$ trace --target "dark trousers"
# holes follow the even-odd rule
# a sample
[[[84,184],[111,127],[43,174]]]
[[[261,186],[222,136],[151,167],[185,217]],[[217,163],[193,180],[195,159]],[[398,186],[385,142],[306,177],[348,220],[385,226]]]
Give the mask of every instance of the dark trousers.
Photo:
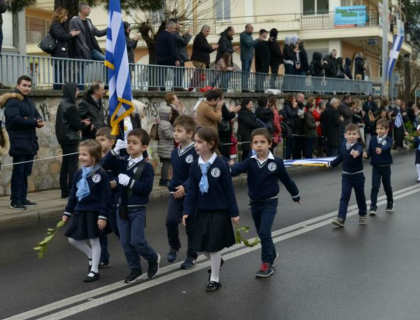
[[[262,248],[261,259],[263,263],[273,263],[276,256],[276,250],[271,236],[273,223],[277,211],[278,199],[269,199],[271,200],[259,201],[251,201],[251,207],[252,217],[260,239]]]
[[[338,156],[339,148],[339,147],[332,146],[328,146],[328,157],[334,157]]]
[[[142,257],[148,261],[156,259],[157,255],[153,248],[148,244],[145,238],[145,231],[146,207],[139,207],[137,208],[130,208],[128,211],[128,219],[121,219],[119,215],[117,215],[117,219],[118,229],[120,233],[120,240],[130,269],[138,270],[141,269],[140,261],[140,257]]]
[[[394,148],[403,148],[404,146],[403,142],[404,140],[404,129],[402,126],[399,128],[395,127],[394,132]]]
[[[301,136],[296,136],[294,137],[295,141],[295,144],[293,150],[293,159],[301,159],[304,152],[305,137]]]
[[[161,181],[166,183],[167,181],[168,183],[169,170],[171,166],[171,161],[170,159],[160,158],[161,164],[162,162],[161,177]]]
[[[249,83],[248,85],[249,80],[252,62],[252,60],[241,60],[242,64],[242,89],[244,90],[248,90],[249,88]]]
[[[100,262],[109,263],[110,257],[110,255],[108,249],[108,234],[102,234],[100,237],[101,255]],[[107,222],[110,226],[112,230],[116,235],[119,239],[119,233],[117,223],[117,210],[116,206],[112,206],[111,213],[107,220]]]
[[[74,176],[78,169],[78,145],[61,145],[62,150],[63,154],[63,158],[61,167],[60,172],[60,188],[62,192],[62,196],[68,196],[73,184],[73,180]],[[67,155],[73,153],[77,153],[73,155]]]
[[[270,83],[270,87],[271,89],[275,89],[276,88],[275,84],[278,76],[278,73],[280,65],[270,65],[271,70]]]
[[[286,139],[286,158],[284,159],[292,159],[293,150],[295,147],[295,138],[293,137],[291,137]]]
[[[381,167],[377,166],[373,166],[372,177],[371,201],[371,206],[376,208],[377,204],[377,198],[380,187],[381,181],[382,178],[382,182],[387,198],[387,202],[393,202],[393,193],[391,183],[391,166],[385,166]]]
[[[219,145],[220,147],[219,148],[222,155],[227,158],[230,159],[230,152],[231,144],[230,146],[231,140],[231,131],[224,131],[226,132],[219,131],[219,138],[220,142]]]
[[[257,66],[256,69],[256,75],[255,73],[256,79],[256,85],[255,90],[259,93],[263,93],[264,91],[264,85],[267,75],[269,71],[269,67],[268,65],[266,66]]]
[[[180,68],[176,68],[174,69],[175,77],[175,82],[174,87],[177,88],[183,88],[183,82],[185,71],[184,66],[185,68],[185,63],[180,63]]]
[[[315,140],[318,138],[305,138],[305,158],[309,159],[313,157],[312,155],[313,151],[313,146],[314,148]]]
[[[11,180],[11,199],[10,197],[12,203],[18,203],[22,204],[27,198],[28,178],[31,174],[33,165],[34,155],[14,155],[13,158],[13,165],[14,163],[13,170]],[[31,161],[31,162],[20,164],[14,164],[27,161]]]
[[[338,217],[346,220],[346,217],[348,209],[348,205],[351,195],[353,188],[355,191],[356,199],[359,212],[359,216],[366,216],[367,212],[367,208],[365,195],[364,191],[365,181],[365,177],[363,173],[362,173],[352,175],[348,174],[342,174],[342,190],[339,208]]]
[[[172,194],[170,195],[168,208],[166,220],[167,233],[169,245],[171,249],[179,250],[181,247],[181,243],[179,237],[179,231],[178,227],[182,220],[183,213],[184,207],[184,198],[179,199],[175,199]],[[188,241],[187,246],[187,256],[196,259],[198,256],[197,252],[193,249],[194,230],[194,217],[190,216],[187,220],[186,231]]]

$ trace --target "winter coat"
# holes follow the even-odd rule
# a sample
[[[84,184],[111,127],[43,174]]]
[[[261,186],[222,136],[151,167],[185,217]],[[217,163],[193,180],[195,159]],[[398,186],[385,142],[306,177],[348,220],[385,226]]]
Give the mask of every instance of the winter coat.
[[[272,66],[276,65],[280,65],[284,63],[283,60],[283,54],[281,50],[280,45],[277,40],[278,39],[270,39],[268,43],[269,44],[270,56],[270,65]]]
[[[233,41],[233,37],[229,36],[226,31],[225,31],[220,34],[220,36],[221,36],[218,42],[219,46],[217,50],[216,60],[216,63],[221,59],[223,54],[226,52],[228,52],[232,54],[234,53],[232,41]],[[231,64],[233,67],[233,57],[232,60]]]
[[[255,113],[256,118],[258,119],[265,124],[270,133],[273,134],[274,132],[274,114],[272,110],[271,109],[264,106],[258,106]]]
[[[77,83],[66,83],[63,88],[63,99],[60,103],[57,110],[56,121],[56,133],[57,139],[60,145],[77,145],[81,139],[80,132],[83,128],[76,104],[76,98],[75,96],[77,88]]]
[[[358,74],[360,74],[362,78],[363,81],[365,78],[365,70],[364,61],[363,57],[359,56],[356,56],[355,61],[355,79]]]
[[[199,62],[206,64],[207,68],[209,68],[210,60],[210,53],[212,53],[215,49],[211,48],[213,47],[209,45],[207,39],[201,31],[196,37],[194,40],[193,45],[193,50],[191,58],[192,61],[196,61]]]
[[[188,34],[184,34],[182,37],[178,31],[173,34],[173,35],[175,43],[177,59],[182,65],[186,62],[190,61],[190,58],[187,51],[187,47],[192,37],[192,35]]]
[[[18,155],[36,155],[39,149],[38,140],[36,133],[36,128],[38,128],[37,119],[42,119],[32,100],[24,96],[16,89],[13,94],[9,93],[2,96],[2,104],[6,103],[5,108],[6,129],[9,135],[10,143],[10,149],[9,153],[11,157]]]
[[[296,61],[296,55],[291,44],[291,40],[290,37],[286,37],[283,49],[283,60],[285,64],[287,63],[293,65],[295,65]],[[293,63],[288,63],[291,62]]]
[[[221,109],[216,109],[210,105],[208,103],[205,99],[199,105],[197,108],[197,113],[196,111],[197,119],[197,125],[200,127],[211,127],[217,130],[218,129],[218,125],[221,121],[222,117],[222,113]]]
[[[351,70],[351,66],[352,60],[350,58],[346,58],[345,60],[345,64],[344,71],[345,69],[345,74],[348,78],[349,79],[353,79]]]
[[[338,68],[336,60],[336,58],[335,58],[330,55],[323,59],[328,63],[324,65],[325,73],[325,77],[328,78],[336,78],[337,76],[337,72]]]
[[[134,58],[134,52],[137,46],[138,42],[138,40],[134,40],[129,37],[129,34],[126,33],[125,36],[126,37],[127,51],[128,59],[129,63],[133,64],[135,63]]]
[[[368,134],[375,135],[376,129],[375,122],[375,118],[371,118],[367,112],[364,116],[363,120],[365,125],[365,134]]]
[[[341,116],[343,116],[344,120],[343,120],[342,124],[344,128],[349,124],[353,122],[352,119],[352,118],[355,114],[355,112],[351,109],[343,102],[342,102],[338,108],[338,111]]]
[[[156,40],[156,61],[158,65],[162,65],[175,66],[177,59],[176,49],[175,42],[173,35],[168,31],[164,30],[165,31],[160,32]]]
[[[321,118],[321,113],[316,110],[314,110],[313,114],[315,121],[316,122],[320,122]],[[319,125],[317,127],[317,132],[318,136],[322,137],[322,127],[323,126]]]
[[[84,59],[91,60],[92,58],[91,51],[87,45],[86,38],[86,32],[91,32],[92,36],[93,45],[94,49],[95,49],[102,53],[102,51],[95,37],[101,37],[107,35],[107,28],[102,30],[98,30],[92,23],[90,19],[86,19],[90,30],[85,30],[83,22],[79,16],[75,16],[70,20],[70,24],[69,29],[72,30],[79,30],[82,32],[74,38],[75,44],[76,58],[80,59]]]
[[[305,73],[305,75],[307,74],[309,70],[309,66],[308,57],[307,53],[305,49],[301,49],[299,53],[300,61],[300,67],[299,71]]]
[[[341,138],[340,133],[341,122],[339,119],[339,114],[338,110],[331,106],[329,106],[321,113],[321,117],[322,131],[326,139],[328,147],[340,147],[340,142]]]
[[[375,116],[379,113],[379,108],[377,104],[374,100],[370,101],[366,101],[363,105],[363,112],[364,110],[367,114],[369,112],[367,111],[372,111]]]
[[[311,75],[315,77],[323,77],[324,75],[324,69],[322,61],[322,56],[320,53],[316,52],[314,52],[313,55],[312,66],[310,72],[311,70]]]
[[[284,108],[283,106],[284,114],[285,116],[283,120],[292,130],[294,133],[296,119],[298,116],[298,108],[292,108],[294,107],[287,102],[284,102]]]
[[[311,112],[307,111],[304,115],[304,127],[303,125],[304,130],[304,134],[306,138],[317,138],[318,136],[317,131],[317,127],[314,116],[313,115]]]
[[[3,14],[7,11],[8,7],[8,3],[4,0],[0,0],[0,29],[3,23],[3,21],[2,14]]]
[[[174,148],[174,130],[172,125],[170,121],[171,107],[169,106],[162,106],[159,110],[159,118],[160,120],[158,126],[158,134],[159,138],[158,145],[158,157],[165,159],[170,159],[172,152]]]
[[[252,33],[249,33],[245,31],[240,34],[240,42],[241,56],[241,60],[249,60],[247,61],[253,60],[254,54],[254,49],[256,45],[260,42],[259,39],[253,40]]]
[[[105,121],[105,112],[102,101],[96,102],[90,94],[86,93],[83,99],[80,103],[78,107],[78,114],[82,120],[87,119],[91,119],[91,125],[85,127],[82,131],[82,140],[95,139],[97,130],[103,127],[106,127],[107,125]],[[91,130],[91,126],[93,126],[93,130]]]
[[[69,58],[70,56],[70,45],[73,38],[73,37],[70,33],[65,30],[64,25],[56,21],[51,24],[49,33],[50,33],[53,38],[57,40],[57,43],[51,55],[52,57]]]
[[[241,109],[238,113],[238,127],[237,136],[241,138],[241,141],[245,144],[242,144],[242,150],[246,151],[251,149],[250,138],[251,140],[251,135],[253,130],[262,127],[257,121],[256,116],[250,110],[245,107]]]
[[[340,57],[336,59],[337,67],[337,78],[344,79],[345,77],[345,72],[343,64],[343,59]]]
[[[268,73],[269,69],[270,59],[270,52],[269,45],[267,41],[260,41],[255,47],[255,64],[256,72],[259,72]]]

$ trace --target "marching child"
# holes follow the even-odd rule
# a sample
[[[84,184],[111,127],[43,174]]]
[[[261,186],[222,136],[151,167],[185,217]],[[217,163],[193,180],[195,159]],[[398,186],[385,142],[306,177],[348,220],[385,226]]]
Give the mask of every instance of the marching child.
[[[263,128],[253,130],[251,137],[251,145],[256,154],[246,159],[242,162],[235,164],[231,163],[231,173],[234,176],[247,172],[248,176],[247,180],[252,216],[256,228],[261,241],[262,251],[261,255],[262,263],[259,270],[256,273],[256,277],[262,278],[271,276],[273,273],[273,267],[278,256],[271,235],[274,219],[277,212],[279,188],[278,179],[283,183],[295,202],[301,204],[301,202],[298,188],[287,172],[282,159],[273,156],[270,150],[272,143],[272,137],[268,130]]]
[[[414,139],[414,144],[416,151],[416,158],[415,162],[418,176],[417,182],[420,182],[420,125],[418,125],[417,128],[417,135]]]
[[[184,208],[183,225],[185,226],[194,214],[196,218],[194,233],[194,249],[198,252],[203,252],[211,260],[211,270],[210,281],[205,290],[211,292],[220,289],[221,285],[219,276],[220,268],[222,263],[221,250],[235,244],[235,239],[231,221],[237,224],[239,221],[239,213],[231,176],[227,165],[216,153],[217,146],[219,138],[216,130],[209,127],[203,127],[196,132],[195,137],[195,143],[194,147],[199,157],[191,166],[187,191],[184,203]]]
[[[167,235],[170,248],[167,257],[168,262],[172,263],[176,260],[178,251],[181,247],[178,226],[181,222],[184,208],[184,200],[188,184],[190,168],[192,164],[198,157],[194,147],[194,143],[192,140],[196,127],[194,119],[190,116],[182,115],[177,118],[174,123],[174,134],[175,142],[180,145],[172,151],[171,157],[171,161],[173,168],[173,175],[168,187],[170,194],[168,210],[166,219]],[[181,269],[190,269],[194,267],[197,256],[197,252],[193,249],[194,231],[193,221],[194,217],[190,217],[187,222],[186,228],[186,232],[188,240],[187,245],[187,257],[181,266]]]
[[[117,190],[118,178],[114,170],[106,170],[110,181],[111,195],[111,212],[108,218],[108,226],[109,234],[111,229],[117,236],[119,239],[119,236],[116,218],[116,198]],[[102,160],[109,153],[115,144],[116,138],[111,133],[111,127],[101,127],[96,133],[96,141],[101,145],[102,151]],[[106,232],[105,232],[100,235],[101,253],[101,257],[100,261],[99,268],[100,269],[108,268],[110,265],[109,261],[110,259],[110,255],[108,251],[108,236]]]
[[[142,278],[142,271],[140,261],[140,256],[147,260],[149,265],[147,275],[150,279],[158,274],[159,270],[160,256],[147,242],[145,238],[146,206],[149,201],[149,196],[153,188],[154,174],[153,166],[144,159],[142,153],[146,151],[150,141],[150,135],[143,129],[135,129],[130,131],[127,137],[127,142],[121,140],[117,140],[116,146],[105,158],[103,164],[104,168],[109,169],[115,169],[118,173],[118,201],[119,213],[117,216],[117,223],[120,236],[120,240],[129,266],[131,270],[129,274],[125,279],[125,283],[131,283]],[[120,156],[120,151],[125,148],[128,155]]]
[[[371,159],[370,164],[373,166],[372,175],[371,204],[369,214],[372,216],[376,215],[377,207],[377,198],[380,186],[381,180],[382,179],[383,186],[387,197],[387,201],[386,212],[393,212],[394,207],[393,194],[391,183],[391,165],[393,161],[391,153],[393,142],[392,138],[388,137],[389,125],[389,120],[381,118],[376,122],[376,131],[377,137],[370,140],[368,150],[362,155],[367,159]]]
[[[100,144],[93,140],[87,140],[80,143],[79,148],[79,161],[82,168],[76,173],[68,202],[61,220],[66,221],[71,217],[70,222],[64,234],[72,245],[87,255],[89,261],[88,274],[83,282],[93,282],[100,278],[98,270],[101,253],[101,248],[99,239],[101,232],[106,226],[111,207],[110,198],[110,184],[108,176],[105,170],[100,167],[101,157],[101,148]],[[86,240],[90,240],[91,248],[87,245]]]
[[[338,214],[337,218],[332,220],[332,224],[340,227],[344,227],[348,208],[348,204],[351,196],[352,189],[355,189],[356,198],[359,211],[359,225],[365,225],[367,211],[366,200],[364,191],[365,179],[363,172],[363,145],[357,141],[360,137],[358,126],[354,124],[350,124],[346,126],[344,136],[346,140],[342,145],[338,155],[333,161],[327,164],[327,167],[335,167],[342,163],[343,174],[342,175],[342,190]]]

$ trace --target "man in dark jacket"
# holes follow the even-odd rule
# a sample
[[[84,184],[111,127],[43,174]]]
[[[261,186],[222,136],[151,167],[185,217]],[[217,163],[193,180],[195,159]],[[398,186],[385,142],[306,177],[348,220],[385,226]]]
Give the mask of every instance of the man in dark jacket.
[[[351,70],[351,66],[352,60],[350,58],[346,58],[345,60],[345,64],[344,71],[345,69],[345,74],[349,80],[353,79]]]
[[[275,84],[278,77],[278,73],[280,65],[284,63],[283,60],[283,54],[280,47],[278,40],[277,42],[278,30],[274,28],[270,30],[270,38],[268,44],[269,44],[270,54],[270,65],[271,71],[270,88],[274,89],[275,88]]]
[[[175,33],[176,23],[170,21],[167,22],[165,30],[161,32],[158,36],[156,40],[156,59],[157,65],[164,66],[179,66],[180,64],[177,56],[175,42],[173,34]],[[157,82],[161,88],[160,91],[166,91],[165,85],[167,72],[169,68],[165,67],[162,67],[159,73],[159,78],[158,76]]]
[[[8,2],[5,0],[0,0],[0,57],[1,55],[2,46],[3,40],[3,33],[2,29],[3,21],[2,14],[6,12],[8,8]]]
[[[324,60],[325,77],[328,78],[337,78],[338,66],[337,67],[336,57],[337,53],[335,49],[330,52],[330,53]]]
[[[261,29],[259,32],[260,38],[264,41],[260,41],[255,47],[255,66],[257,75],[256,76],[256,93],[264,93],[264,83],[267,75],[269,71],[270,59],[270,52],[269,43],[265,40],[268,34],[267,30]]]
[[[76,98],[79,92],[76,83],[70,82],[63,85],[63,99],[58,106],[56,118],[56,133],[57,139],[62,149],[63,157],[60,173],[60,188],[62,192],[61,197],[65,198],[69,197],[71,188],[73,183],[73,178],[78,168],[78,145],[80,141],[80,132],[85,125],[90,125],[90,120],[88,119],[81,121],[76,105]]]
[[[238,46],[233,46],[232,42],[235,31],[234,27],[230,26],[226,29],[226,30],[221,33],[220,36],[218,43],[219,46],[217,50],[217,53],[215,62],[217,63],[225,52],[228,52],[232,54],[232,57],[231,66],[233,66],[233,53],[241,48]]]
[[[34,104],[28,97],[32,88],[32,79],[27,76],[20,76],[17,82],[15,93],[19,94],[21,99],[15,98],[8,100],[5,108],[6,128],[10,138],[11,146],[9,153],[13,160],[14,165],[11,180],[11,201],[10,208],[17,210],[26,210],[26,206],[36,206],[36,204],[27,199],[28,179],[32,172],[33,160],[39,149],[36,133],[36,128],[41,128],[45,125],[42,117],[36,109]]]
[[[365,80],[365,71],[366,69],[364,64],[365,62],[365,60],[362,52],[361,52],[357,54],[355,58],[355,79],[360,78],[360,80]],[[359,77],[357,76],[360,75]]]
[[[334,157],[338,155],[339,147],[341,146],[340,131],[342,121],[340,120],[340,116],[338,111],[339,103],[338,99],[332,98],[330,102],[325,111],[321,113],[321,120],[322,132],[326,139],[328,150],[328,157]]]
[[[85,94],[83,98],[78,107],[78,113],[81,119],[90,121],[90,125],[85,126],[82,131],[82,140],[92,139],[96,139],[96,131],[101,128],[107,126],[105,119],[105,115],[106,113],[104,109],[102,100],[104,96],[105,92],[103,83],[98,81],[93,83],[90,88]]]
[[[274,132],[274,114],[272,110],[269,106],[268,103],[268,98],[265,96],[263,96],[258,98],[258,106],[255,113],[257,119],[261,121],[270,133],[273,134]]]
[[[173,35],[175,42],[176,52],[177,58],[180,67],[185,67],[186,62],[191,61],[187,51],[187,47],[192,37],[191,32],[193,31],[191,26],[183,36],[181,36],[180,31],[180,24],[178,19],[174,18],[169,20],[170,21],[176,23],[176,30]],[[176,69],[175,86],[175,91],[184,91],[183,86],[183,80],[185,69],[182,68]]]

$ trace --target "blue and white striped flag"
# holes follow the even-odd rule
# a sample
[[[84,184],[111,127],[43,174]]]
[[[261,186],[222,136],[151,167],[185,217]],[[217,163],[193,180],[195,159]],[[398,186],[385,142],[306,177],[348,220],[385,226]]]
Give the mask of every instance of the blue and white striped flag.
[[[287,167],[298,166],[310,166],[317,167],[315,166],[324,167],[330,162],[332,161],[337,157],[326,157],[324,158],[305,159],[291,160],[284,160],[284,164],[287,169]]]
[[[397,60],[404,40],[404,37],[400,35],[395,35],[394,38],[392,47],[390,51],[388,65],[387,71],[387,75],[388,79],[391,79],[392,73]]]
[[[109,99],[109,109],[110,121],[113,135],[119,135],[119,123],[122,121],[134,111],[134,106],[132,100],[132,96],[129,65],[126,42],[121,11],[120,0],[113,0],[109,2],[109,10],[107,36],[106,44],[105,65],[108,69]]]
[[[400,112],[399,112],[395,120],[395,125],[398,129],[399,128],[403,125],[403,120]]]

